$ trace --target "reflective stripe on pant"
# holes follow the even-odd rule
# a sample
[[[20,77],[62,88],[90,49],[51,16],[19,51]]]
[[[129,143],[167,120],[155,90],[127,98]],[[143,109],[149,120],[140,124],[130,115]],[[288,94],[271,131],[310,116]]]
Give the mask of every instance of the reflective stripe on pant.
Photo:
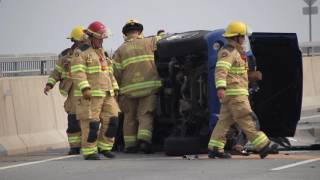
[[[219,119],[213,131],[209,142],[208,147],[211,151],[214,148],[223,149],[226,142],[226,134],[232,124],[236,122],[246,135],[251,143],[255,146],[256,150],[259,150],[268,144],[269,140],[263,132],[256,129],[256,126],[251,114],[252,111],[247,96],[227,96],[221,101],[221,106]]]
[[[112,128],[113,128],[113,124],[112,126],[110,119],[114,117],[118,117],[118,115],[120,111],[118,104],[113,96],[107,96],[104,101],[103,104],[102,110],[100,115],[101,125],[99,134],[98,139],[98,148],[101,150],[105,150],[109,151],[112,149],[114,142],[115,138],[115,134],[113,137],[108,136],[107,134],[108,128]]]
[[[117,117],[119,112],[119,108],[117,103],[114,97],[110,96],[104,97],[91,97],[91,100],[86,100],[83,98],[80,99],[77,105],[77,116],[80,120],[81,124],[82,136],[82,149],[95,148],[99,147],[101,151],[102,150],[111,150],[114,142],[114,137],[106,137],[106,131],[108,130],[109,126],[110,117]],[[101,121],[99,133],[95,139],[90,142],[88,141],[90,130],[90,122],[97,122]],[[92,152],[94,151],[89,151]]]
[[[68,141],[71,148],[80,147],[81,147],[81,137],[80,132],[78,133],[70,133],[66,134],[68,135]]]
[[[68,116],[68,127],[66,131],[68,137],[68,141],[71,148],[77,147],[81,147],[81,132],[80,123],[78,119],[77,121],[76,114],[73,114],[69,113]]]
[[[121,109],[124,114],[124,124],[123,129],[124,135],[125,147],[131,147],[136,145],[137,140],[144,140],[151,143],[153,126],[154,111],[155,109],[157,96],[153,94],[151,95],[139,98],[129,98],[124,96],[120,97],[120,103]]]

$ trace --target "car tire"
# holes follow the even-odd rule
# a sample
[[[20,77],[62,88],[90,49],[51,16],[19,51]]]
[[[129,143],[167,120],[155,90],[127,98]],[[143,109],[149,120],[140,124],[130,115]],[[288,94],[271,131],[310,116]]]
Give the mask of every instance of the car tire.
[[[164,151],[166,155],[171,156],[180,156],[184,155],[197,154],[201,153],[201,142],[200,138],[194,137],[170,137],[166,139],[164,143]]]

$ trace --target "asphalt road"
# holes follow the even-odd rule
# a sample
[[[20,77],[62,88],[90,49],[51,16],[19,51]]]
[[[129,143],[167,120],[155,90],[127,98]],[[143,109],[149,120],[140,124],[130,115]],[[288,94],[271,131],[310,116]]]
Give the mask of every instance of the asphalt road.
[[[284,180],[320,180],[320,151],[300,151],[280,152],[280,154],[267,156],[267,159],[262,160],[256,155],[251,155],[247,157],[239,156],[233,156],[233,158],[228,160],[214,159],[208,159],[206,155],[199,155],[198,159],[189,160],[181,157],[169,157],[162,154],[142,155],[144,154],[131,155],[120,153],[116,153],[117,157],[114,159],[103,159],[99,161],[84,161],[81,156],[64,156],[65,151],[61,150],[57,151],[37,153],[27,155],[0,157],[0,180],[92,180],[98,179],[111,180],[163,180],[167,179],[182,180],[203,180],[207,179],[228,180],[237,180],[241,179],[252,180],[275,180],[279,179]]]

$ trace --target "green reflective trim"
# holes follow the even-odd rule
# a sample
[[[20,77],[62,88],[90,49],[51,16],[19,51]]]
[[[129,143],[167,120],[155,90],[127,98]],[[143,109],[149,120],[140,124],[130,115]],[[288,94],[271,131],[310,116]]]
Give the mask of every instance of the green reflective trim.
[[[135,63],[146,61],[153,61],[154,59],[154,55],[140,55],[142,56],[137,56],[128,58],[124,60],[123,60],[121,64],[122,68],[124,68],[129,65]]]
[[[87,66],[80,64],[75,65],[71,66],[71,72],[86,72]]]
[[[154,87],[153,88],[161,87],[161,85],[162,85],[160,80],[156,80],[158,81],[149,81],[138,83],[131,84],[120,88],[121,93],[125,93],[128,92],[142,89]]]
[[[137,141],[137,137],[135,136],[124,136],[124,140],[127,141],[136,142]]]
[[[97,153],[98,151],[97,147],[83,147],[82,146],[81,151],[83,155],[88,155]]]
[[[64,71],[61,73],[61,76],[63,79],[70,78],[70,76],[68,72]]]
[[[131,147],[136,145],[137,141],[137,137],[135,136],[124,136],[125,147],[128,148],[126,147]]]
[[[123,69],[122,65],[119,63],[114,63],[114,65],[116,69],[121,69],[119,70]]]
[[[68,142],[71,143],[77,143],[81,142],[81,137],[79,136],[72,136],[68,137]]]
[[[109,66],[108,68],[109,72],[113,73],[113,66]]]
[[[91,67],[87,67],[87,71],[86,72],[90,74],[95,73],[102,72],[101,67],[102,66],[89,66]]]
[[[102,72],[100,65],[99,67],[90,67],[89,69],[89,66],[86,72],[89,74],[95,73]]]
[[[100,148],[100,150],[104,150],[111,151],[111,150],[113,146],[113,144],[103,143],[105,142],[98,141],[97,144],[98,148]]]
[[[208,147],[213,148],[213,147],[217,147],[221,149],[223,149],[225,145],[224,143],[216,140],[210,140],[208,146]]]
[[[106,70],[102,70],[101,66],[89,66],[91,67],[87,67],[86,73],[90,74],[97,73],[110,73],[109,66]]]
[[[78,96],[76,97],[82,96],[82,94],[80,90],[74,90],[74,96]]]
[[[268,141],[268,137],[263,133],[262,133],[251,143],[255,146],[257,146],[262,143],[264,143],[267,139]]]
[[[214,83],[216,84],[216,88],[222,87],[226,87],[227,83],[226,80],[218,80]]]
[[[107,91],[103,90],[99,90],[91,89],[91,95],[97,97],[106,97]],[[74,91],[74,96],[78,96],[76,97],[82,96],[82,94],[81,90],[77,89],[75,90]],[[113,90],[108,91],[110,92],[110,93],[112,97],[113,91]]]
[[[82,90],[85,88],[91,87],[90,86],[90,85],[88,81],[83,81],[78,84],[78,85],[81,91]]]
[[[224,68],[228,70],[231,68],[232,64],[226,61],[219,61],[216,63],[216,67],[219,67]]]
[[[231,67],[230,70],[241,71],[245,70],[245,67],[243,66],[239,66],[241,67]]]
[[[139,129],[138,134],[139,136],[139,134],[143,134],[151,137],[152,136],[152,132],[150,130],[144,129]]]
[[[93,96],[104,97],[106,97],[106,91],[100,90],[91,90],[92,97]]]
[[[234,74],[243,74],[247,72],[244,66],[240,67],[231,67],[230,71],[229,72],[229,73]]]
[[[55,70],[59,72],[60,73],[64,72],[63,71],[63,68],[60,66],[56,64],[55,66]]]
[[[139,129],[138,134],[138,139],[142,139],[148,141],[150,141],[152,137],[152,132],[150,130],[144,129]]]
[[[47,83],[52,84],[54,86],[56,83],[57,82],[54,78],[50,77],[49,76]]]
[[[226,89],[225,94],[228,95],[233,96],[240,95],[244,95],[248,96],[249,94],[247,89],[244,89],[240,88],[238,89]]]
[[[66,96],[68,96],[68,94],[65,90],[61,89],[59,89],[61,95]]]

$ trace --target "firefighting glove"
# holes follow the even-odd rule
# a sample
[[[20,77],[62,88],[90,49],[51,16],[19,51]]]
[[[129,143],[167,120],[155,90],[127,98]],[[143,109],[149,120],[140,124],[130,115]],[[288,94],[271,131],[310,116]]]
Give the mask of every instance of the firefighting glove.
[[[90,89],[86,89],[84,90],[83,90],[82,94],[84,98],[84,99],[89,100],[90,100],[92,95],[91,94],[91,90]]]
[[[224,98],[225,96],[225,89],[221,88],[219,90],[218,88],[217,95],[220,100]]]
[[[52,85],[50,84],[46,84],[45,88],[44,89],[44,94],[47,95],[48,95],[48,92],[52,89]]]
[[[248,74],[248,78],[250,82],[255,82],[261,80],[262,80],[262,73],[259,71],[249,71]]]

